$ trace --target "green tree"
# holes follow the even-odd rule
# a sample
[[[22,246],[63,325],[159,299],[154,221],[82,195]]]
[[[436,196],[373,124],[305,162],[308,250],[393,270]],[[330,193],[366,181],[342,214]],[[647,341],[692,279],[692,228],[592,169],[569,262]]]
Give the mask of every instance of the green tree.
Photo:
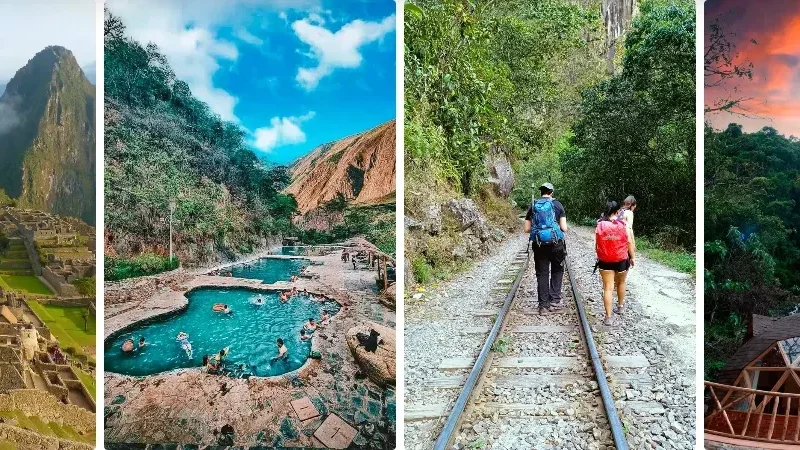
[[[800,220],[800,143],[781,135],[774,128],[766,127],[756,133],[744,133],[740,124],[730,124],[724,131],[716,131],[708,126],[705,131],[705,275],[704,279],[706,336],[705,357],[707,366],[719,369],[740,345],[752,314],[781,315],[791,311],[800,301],[800,237],[795,226]],[[717,372],[711,370],[705,376],[713,378]]]
[[[229,254],[242,251],[250,251],[266,237],[295,233],[291,220],[297,209],[296,199],[282,192],[292,180],[288,167],[267,165],[248,147],[246,131],[236,124],[224,121],[194,96],[185,82],[177,79],[166,58],[153,43],[144,46],[127,36],[124,23],[107,9],[104,33],[106,115],[105,120],[105,203],[105,222],[110,241],[124,260],[145,253],[162,254],[169,243],[169,204],[174,201],[176,205],[172,220],[176,250],[189,264],[210,257],[218,251]],[[132,260],[130,273],[139,273],[138,263]],[[121,265],[123,272],[128,272],[127,266]]]
[[[625,39],[622,72],[585,91],[583,97],[581,116],[574,125],[574,139],[559,153],[563,187],[561,195],[575,217],[596,217],[609,199],[619,201],[630,194],[636,196],[640,213],[637,217],[637,227],[643,234],[659,234],[663,240],[690,248],[694,245],[695,173],[695,13],[693,2],[682,1],[666,4],[644,3],[640,14]]]

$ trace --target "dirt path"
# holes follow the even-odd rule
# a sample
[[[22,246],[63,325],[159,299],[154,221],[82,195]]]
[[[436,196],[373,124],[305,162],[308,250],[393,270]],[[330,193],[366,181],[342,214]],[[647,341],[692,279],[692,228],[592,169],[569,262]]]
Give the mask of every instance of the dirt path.
[[[643,372],[648,378],[647,384],[633,385],[614,381],[620,374],[610,373],[616,402],[623,422],[629,429],[628,438],[631,448],[693,448],[695,424],[695,372],[696,301],[694,275],[680,273],[638,253],[635,267],[629,272],[627,305],[629,310],[621,317],[622,326],[611,328],[602,325],[603,311],[600,276],[592,273],[595,259],[593,230],[585,227],[574,227],[568,234],[568,251],[574,274],[584,295],[589,318],[601,355],[626,354],[640,354],[646,358],[648,365]],[[636,410],[636,404],[654,401],[663,405],[663,413],[648,412],[640,415]]]

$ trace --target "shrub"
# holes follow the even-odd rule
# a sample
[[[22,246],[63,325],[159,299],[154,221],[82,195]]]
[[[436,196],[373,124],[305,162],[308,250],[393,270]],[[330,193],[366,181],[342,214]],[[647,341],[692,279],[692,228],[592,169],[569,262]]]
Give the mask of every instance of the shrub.
[[[423,284],[427,282],[433,278],[433,270],[431,266],[426,262],[424,258],[420,257],[417,257],[412,260],[412,272],[416,281]]]
[[[96,292],[96,279],[97,278],[93,277],[76,278],[72,283],[77,289],[80,294],[84,296],[91,297],[95,296]]]
[[[175,269],[179,267],[180,263],[178,257],[173,257],[171,261],[168,257],[150,253],[143,253],[132,258],[123,258],[105,257],[105,279],[109,281],[114,281],[129,278],[155,274]]]

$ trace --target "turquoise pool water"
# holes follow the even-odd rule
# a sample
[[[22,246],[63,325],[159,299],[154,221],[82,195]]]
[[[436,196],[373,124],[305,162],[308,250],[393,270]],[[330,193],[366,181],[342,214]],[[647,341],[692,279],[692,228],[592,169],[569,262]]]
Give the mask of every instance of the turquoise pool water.
[[[204,288],[190,292],[188,306],[183,312],[141,323],[107,339],[105,345],[105,371],[137,376],[151,375],[180,368],[201,367],[204,354],[212,355],[229,346],[231,351],[225,360],[225,373],[231,376],[271,376],[283,374],[301,367],[306,360],[310,350],[310,341],[301,342],[299,333],[304,323],[311,317],[318,321],[324,309],[332,315],[339,311],[339,305],[331,300],[315,301],[304,295],[296,295],[287,303],[281,304],[277,293],[263,293],[264,305],[256,305],[252,303],[260,293],[242,288],[228,289]],[[136,342],[143,336],[147,343],[145,347],[130,354],[121,352],[121,344],[129,338]],[[190,359],[175,338],[182,331],[188,333],[194,356]],[[288,360],[271,361],[278,353],[276,338],[282,338],[288,350]],[[231,315],[213,312],[211,307],[217,303],[227,303],[233,311]]]
[[[281,254],[284,255],[290,255],[294,256],[300,254],[300,248],[295,246],[283,246],[281,250]]]
[[[309,264],[309,260],[303,259],[262,258],[256,261],[231,267],[230,271],[233,277],[255,279],[261,280],[265,283],[274,283],[278,281],[288,281],[292,274],[298,274],[303,267]]]

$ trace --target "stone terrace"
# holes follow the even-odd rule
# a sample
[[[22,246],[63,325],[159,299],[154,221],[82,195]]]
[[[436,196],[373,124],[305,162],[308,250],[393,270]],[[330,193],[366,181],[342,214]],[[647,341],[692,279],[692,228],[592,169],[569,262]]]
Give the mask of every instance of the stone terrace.
[[[78,291],[72,283],[76,278],[95,277],[96,259],[94,251],[95,241],[95,229],[74,219],[60,217],[46,212],[9,207],[5,207],[0,212],[0,229],[7,229],[9,237],[19,237],[24,241],[32,266],[31,270],[59,295],[65,297],[78,296]]]

